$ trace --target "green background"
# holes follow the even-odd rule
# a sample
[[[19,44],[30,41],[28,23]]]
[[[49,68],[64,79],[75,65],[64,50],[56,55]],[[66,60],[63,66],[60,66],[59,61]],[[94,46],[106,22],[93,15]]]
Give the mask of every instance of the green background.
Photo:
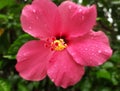
[[[60,87],[56,87],[51,81],[48,77],[45,79],[39,82],[34,82],[23,80],[18,74],[15,69],[16,60],[15,57],[18,50],[24,43],[30,40],[34,39],[29,35],[23,32],[20,23],[20,15],[23,7],[27,4],[31,3],[31,0],[0,0],[0,91],[120,91],[120,37],[119,39],[120,33],[120,0],[82,0],[82,3],[77,0],[72,0],[75,2],[86,6],[89,5],[96,4],[98,13],[97,22],[98,25],[94,28],[95,31],[100,30],[104,31],[108,37],[109,37],[111,46],[113,50],[113,54],[112,56],[107,62],[100,66],[96,67],[86,67],[86,72],[84,76],[80,82],[73,86],[66,89],[64,89]],[[58,5],[64,0],[52,0]]]

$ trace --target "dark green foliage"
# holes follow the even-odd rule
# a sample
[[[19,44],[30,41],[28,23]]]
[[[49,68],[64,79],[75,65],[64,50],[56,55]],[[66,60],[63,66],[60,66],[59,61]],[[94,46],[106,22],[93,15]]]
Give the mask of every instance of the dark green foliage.
[[[82,5],[89,5],[96,4],[97,9],[98,13],[97,24],[94,28],[95,31],[101,30],[105,32],[109,38],[110,40],[111,46],[113,50],[113,56],[104,64],[98,67],[86,67],[86,72],[84,76],[80,82],[73,86],[66,89],[61,88],[56,86],[50,81],[48,77],[42,81],[38,82],[32,82],[21,79],[15,69],[16,59],[15,59],[18,49],[26,42],[30,40],[35,39],[29,35],[24,33],[22,30],[20,23],[20,17],[21,11],[24,5],[31,3],[32,0],[0,0],[0,87],[0,91],[120,91],[120,40],[117,39],[117,36],[120,35],[120,1],[118,0],[82,0]],[[52,0],[58,5],[65,0]],[[76,3],[80,4],[78,0],[72,0]],[[111,23],[108,19],[111,17],[112,21]],[[2,34],[1,32],[2,30],[3,32]]]
[[[10,88],[11,90],[11,86],[9,82],[1,78],[0,81],[0,91],[11,91]]]

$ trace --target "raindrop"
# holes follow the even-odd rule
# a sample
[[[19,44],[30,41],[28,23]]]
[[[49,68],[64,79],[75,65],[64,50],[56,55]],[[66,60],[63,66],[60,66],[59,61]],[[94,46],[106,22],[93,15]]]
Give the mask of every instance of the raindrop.
[[[37,10],[33,9],[33,13],[37,12],[35,11]]]
[[[106,53],[108,53],[108,50],[105,50]]]
[[[92,61],[93,57],[92,59],[91,55],[89,59],[91,59]],[[91,62],[91,61],[90,60],[90,62]]]
[[[26,56],[25,52],[24,54],[23,52],[23,56]]]
[[[93,35],[92,37],[91,35],[91,39],[94,39]]]
[[[85,48],[86,51],[89,49]]]
[[[67,7],[70,9],[73,7],[70,5]]]
[[[39,18],[37,15],[36,17],[37,21]]]
[[[101,65],[103,63],[99,62],[98,61],[98,65]]]
[[[103,51],[99,50],[98,49],[98,53],[101,53]]]
[[[54,81],[54,79],[50,79],[52,80],[53,83]]]
[[[57,65],[54,65],[54,68],[57,68]]]
[[[82,16],[82,20],[84,20],[84,16]]]
[[[78,12],[80,13],[82,10],[83,9],[79,9]]]
[[[93,53],[91,53],[91,55],[96,55]]]
[[[29,54],[27,53],[23,53],[23,56],[27,56]]]
[[[32,28],[30,25],[29,27],[30,31]]]

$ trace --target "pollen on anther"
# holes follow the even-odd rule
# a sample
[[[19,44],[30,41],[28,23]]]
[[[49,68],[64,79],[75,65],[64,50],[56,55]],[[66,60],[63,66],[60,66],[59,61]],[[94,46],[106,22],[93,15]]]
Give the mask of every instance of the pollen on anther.
[[[61,39],[57,40],[59,39],[52,41],[51,44],[51,48],[56,51],[60,51],[64,50],[67,46],[67,45],[63,39]]]

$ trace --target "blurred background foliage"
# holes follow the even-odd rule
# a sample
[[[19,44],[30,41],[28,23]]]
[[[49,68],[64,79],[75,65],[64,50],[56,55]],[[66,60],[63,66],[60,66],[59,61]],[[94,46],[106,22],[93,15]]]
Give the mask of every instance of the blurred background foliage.
[[[110,40],[111,46],[113,50],[113,56],[104,64],[98,67],[86,67],[86,73],[81,81],[75,85],[66,89],[63,89],[59,87],[57,87],[47,78],[42,81],[38,82],[33,82],[24,80],[20,77],[19,76],[15,69],[16,60],[15,57],[17,52],[21,45],[25,43],[25,42],[34,39],[29,35],[24,33],[22,30],[20,23],[20,16],[22,8],[27,4],[31,3],[33,1],[29,0],[0,0],[0,91],[120,91],[120,0],[72,0],[76,3],[81,4],[87,6],[94,4],[96,4],[97,8],[98,15],[97,20],[97,24],[94,28],[95,31],[100,30],[104,31],[106,33]],[[52,0],[58,5],[65,0]]]

